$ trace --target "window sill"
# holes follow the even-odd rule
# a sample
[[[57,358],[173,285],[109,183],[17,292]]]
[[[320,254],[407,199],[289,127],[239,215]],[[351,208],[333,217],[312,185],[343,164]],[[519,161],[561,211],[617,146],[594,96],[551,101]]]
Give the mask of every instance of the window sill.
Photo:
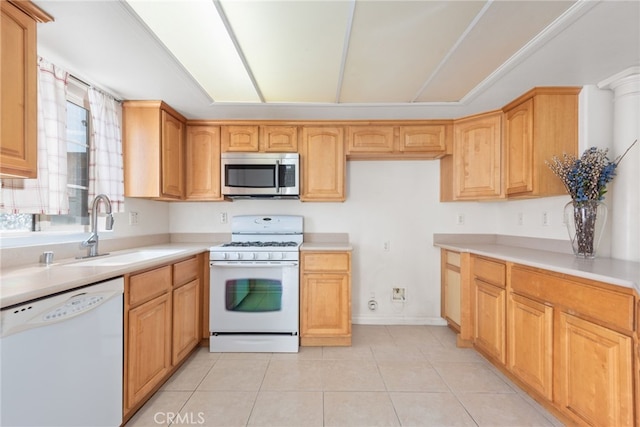
[[[0,248],[13,248],[37,246],[52,244],[79,243],[86,239],[89,233],[73,232],[53,232],[35,232],[25,233],[21,232],[15,233],[0,233]],[[102,239],[107,239],[111,238],[112,231],[100,231],[98,236]]]

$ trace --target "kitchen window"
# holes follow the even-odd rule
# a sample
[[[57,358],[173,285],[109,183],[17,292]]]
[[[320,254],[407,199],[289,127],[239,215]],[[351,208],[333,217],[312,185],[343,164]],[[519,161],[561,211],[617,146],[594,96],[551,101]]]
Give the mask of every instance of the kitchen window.
[[[4,234],[8,232],[31,232],[35,231],[70,232],[84,232],[89,225],[88,203],[89,177],[90,117],[87,86],[70,77],[68,87],[66,110],[67,180],[67,192],[69,199],[69,214],[65,215],[20,214],[0,213],[0,231]],[[17,180],[10,180],[15,184]]]

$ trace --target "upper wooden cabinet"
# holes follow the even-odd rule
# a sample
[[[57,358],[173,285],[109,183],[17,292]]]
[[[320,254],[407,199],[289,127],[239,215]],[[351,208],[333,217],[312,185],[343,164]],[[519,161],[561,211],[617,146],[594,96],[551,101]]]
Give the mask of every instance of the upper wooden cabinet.
[[[164,200],[181,200],[184,196],[184,160],[185,118],[162,101],[125,101],[123,105],[123,144],[125,196],[149,198]]]
[[[0,177],[36,178],[37,172],[37,23],[50,22],[52,18],[29,1],[11,2],[2,0],[1,7],[0,42],[2,51],[0,66]]]
[[[451,162],[450,168],[441,167],[441,186],[451,186],[447,198],[451,200],[470,200],[493,199],[501,197],[501,135],[502,111],[493,111],[458,120],[454,124],[454,130],[453,155],[444,162]]]
[[[297,152],[298,144],[298,130],[297,126],[291,125],[258,125],[241,124],[237,125],[223,125],[221,130],[222,152]]]
[[[545,162],[555,156],[562,157],[563,153],[577,155],[578,145],[578,95],[581,88],[573,87],[539,87],[531,90],[504,107],[504,169],[504,190],[507,197],[534,197],[560,195],[566,194],[566,190],[560,179],[554,175]]]
[[[211,201],[222,200],[220,178],[221,180],[220,159],[221,148],[220,137],[220,126],[211,126],[187,125],[186,150],[186,186],[185,199],[190,200]]]
[[[346,160],[344,145],[344,131],[343,127],[323,126],[303,126],[300,154],[301,158],[301,184],[302,188],[300,197],[301,201],[344,201],[346,192],[345,188]]]
[[[222,151],[227,152],[231,151],[238,152],[254,152],[259,150],[259,126],[255,125],[225,125],[221,127]]]
[[[434,121],[429,124],[422,123],[418,124],[403,124],[395,122],[386,122],[380,123],[372,122],[365,124],[352,124],[347,127],[347,154],[350,159],[399,159],[403,158],[422,159],[432,159],[439,158],[445,155],[450,144],[451,134],[451,121]]]
[[[274,125],[264,125],[260,127],[260,151],[271,152],[298,152],[298,126]]]
[[[441,159],[440,201],[444,201],[536,197],[542,197],[567,194],[563,184],[551,171],[545,162],[555,156],[561,157],[564,153],[576,155],[578,143],[578,94],[581,88],[571,87],[539,87],[531,90],[498,111],[486,113],[455,120],[453,150],[452,155]]]

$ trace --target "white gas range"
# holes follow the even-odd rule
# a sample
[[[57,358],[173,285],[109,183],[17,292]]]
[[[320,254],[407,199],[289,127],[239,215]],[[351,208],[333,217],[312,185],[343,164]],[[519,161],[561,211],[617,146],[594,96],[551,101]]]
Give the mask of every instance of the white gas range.
[[[299,248],[303,240],[303,217],[286,215],[259,216],[245,215],[233,217],[231,222],[232,242],[210,247],[210,352],[297,352],[299,341]]]

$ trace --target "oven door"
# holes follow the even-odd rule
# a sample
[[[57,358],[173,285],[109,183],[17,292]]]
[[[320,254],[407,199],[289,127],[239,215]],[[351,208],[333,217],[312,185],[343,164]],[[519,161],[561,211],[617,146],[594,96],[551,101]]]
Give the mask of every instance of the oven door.
[[[211,261],[210,288],[210,334],[283,334],[298,335],[299,311],[299,290],[298,265],[297,261],[287,262],[251,262]]]

